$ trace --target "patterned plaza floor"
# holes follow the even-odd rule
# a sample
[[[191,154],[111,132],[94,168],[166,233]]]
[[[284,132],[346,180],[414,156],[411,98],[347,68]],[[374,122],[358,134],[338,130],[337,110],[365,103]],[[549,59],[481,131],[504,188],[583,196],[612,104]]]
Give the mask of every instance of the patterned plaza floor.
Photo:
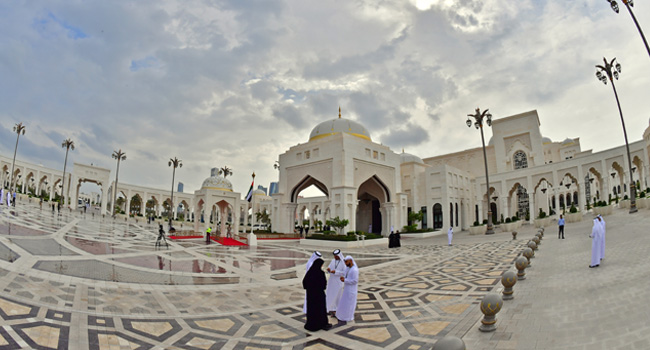
[[[343,252],[354,256],[360,267],[359,300],[354,322],[339,324],[329,331],[308,332],[303,329],[305,319],[302,313],[304,264],[312,252],[292,241],[260,241],[258,248],[225,246],[214,243],[207,245],[201,239],[170,242],[169,247],[154,248],[157,226],[68,212],[59,216],[27,203],[19,203],[17,208],[0,207],[0,345],[0,349],[32,348],[51,349],[429,349],[436,340],[448,334],[473,339],[472,331],[481,317],[477,304],[485,294],[500,288],[500,275],[509,268],[535,230],[531,225],[522,229],[518,240],[513,240],[508,232],[491,236],[468,236],[466,232],[457,233],[453,247],[446,246],[446,236],[426,239],[404,239],[402,248],[373,247],[352,249]]]

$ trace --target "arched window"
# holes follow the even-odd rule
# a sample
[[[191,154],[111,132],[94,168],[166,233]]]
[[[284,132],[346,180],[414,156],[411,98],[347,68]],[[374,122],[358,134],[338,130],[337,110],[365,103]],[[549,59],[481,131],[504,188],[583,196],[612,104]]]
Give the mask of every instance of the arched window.
[[[521,151],[516,151],[513,156],[514,162],[514,169],[528,168],[526,152]]]
[[[458,203],[455,203],[455,226],[458,227],[459,223],[459,218],[458,220],[459,215],[458,210]]]
[[[453,227],[454,225],[454,216],[453,207],[453,203],[450,203],[450,227]]]
[[[576,205],[577,207],[578,203],[578,194],[579,193],[575,192],[573,194],[573,201],[574,205]]]

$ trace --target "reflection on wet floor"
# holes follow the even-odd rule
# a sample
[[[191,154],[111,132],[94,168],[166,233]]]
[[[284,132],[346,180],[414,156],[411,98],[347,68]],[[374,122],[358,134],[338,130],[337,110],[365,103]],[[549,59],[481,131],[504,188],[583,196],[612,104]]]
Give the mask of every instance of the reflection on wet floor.
[[[38,261],[32,268],[47,272],[88,279],[128,283],[159,284],[201,285],[218,284],[231,284],[240,282],[238,277],[232,275],[204,277],[199,276],[176,275],[168,273],[144,273],[141,271],[94,260],[82,260],[78,261]]]
[[[8,248],[8,247],[1,243],[0,244],[0,259],[9,262],[13,262],[17,260],[20,256],[12,250]]]
[[[171,260],[160,256],[150,255],[134,257],[120,258],[112,259],[115,261],[135,266],[159,270],[165,271],[184,272],[202,273],[209,274],[222,274],[227,272],[223,267],[219,267],[211,263],[204,260],[195,259],[191,260]]]
[[[122,253],[133,252],[131,250],[115,248],[116,244],[85,239],[67,236],[64,238],[71,244],[77,248],[81,249],[91,254],[101,255],[108,254],[118,254]]]
[[[9,223],[2,223],[0,226],[0,235],[19,236],[38,236],[47,235],[48,233],[43,231],[30,228]]]
[[[63,256],[78,255],[78,254],[65,247],[61,246],[56,240],[52,239],[41,239],[37,240],[31,239],[13,239],[12,242],[19,246],[33,255],[50,256],[56,256],[61,255]]]

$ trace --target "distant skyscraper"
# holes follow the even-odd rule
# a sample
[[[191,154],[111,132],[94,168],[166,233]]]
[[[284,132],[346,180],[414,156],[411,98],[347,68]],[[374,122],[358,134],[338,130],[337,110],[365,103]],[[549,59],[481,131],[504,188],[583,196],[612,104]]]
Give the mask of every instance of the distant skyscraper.
[[[266,195],[268,192],[268,188],[261,186],[263,185],[258,185],[258,189],[262,190]]]
[[[182,193],[184,188],[184,184],[181,182],[179,182],[178,185],[178,189],[177,191],[181,193]]]
[[[270,189],[268,195],[272,195],[273,194],[278,193],[278,182],[271,182],[270,185]]]

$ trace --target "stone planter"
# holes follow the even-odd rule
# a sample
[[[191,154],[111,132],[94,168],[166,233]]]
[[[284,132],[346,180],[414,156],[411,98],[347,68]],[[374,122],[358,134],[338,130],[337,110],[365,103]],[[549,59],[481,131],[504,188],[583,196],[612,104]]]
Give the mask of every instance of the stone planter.
[[[575,213],[567,213],[565,216],[567,224],[568,223],[573,223],[582,221],[583,214],[581,214],[583,213],[579,211]]]
[[[597,215],[610,215],[612,214],[613,206],[611,205],[607,205],[609,206],[601,207],[594,207],[593,210],[594,214]]]
[[[521,225],[521,221],[519,221],[515,222],[505,223],[501,224],[501,228],[503,232],[511,232],[517,230]]]
[[[551,219],[550,217],[544,217],[546,218],[539,219],[539,218],[534,220],[534,224],[536,228],[540,228],[545,227],[550,225]]]
[[[638,198],[637,201],[637,208],[650,208],[650,198]]]
[[[482,225],[480,226],[472,226],[469,228],[470,234],[471,235],[483,235],[486,233],[487,229],[487,225]]]
[[[630,200],[622,200],[620,201],[619,202],[619,208],[624,208],[629,209],[630,207]]]

